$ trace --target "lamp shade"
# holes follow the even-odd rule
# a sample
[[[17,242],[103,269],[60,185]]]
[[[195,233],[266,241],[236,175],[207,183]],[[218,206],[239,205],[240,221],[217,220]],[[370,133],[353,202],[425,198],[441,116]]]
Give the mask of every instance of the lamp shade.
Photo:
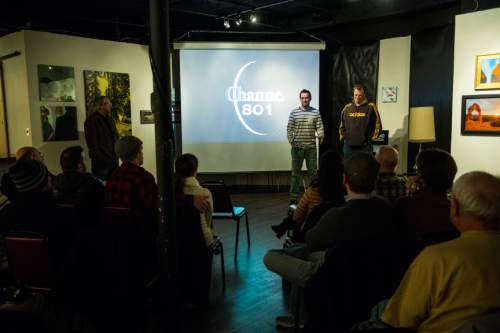
[[[434,114],[434,110],[433,106],[424,106],[420,107],[414,107],[410,108],[409,125],[409,135],[408,142],[419,143],[433,142],[436,140],[435,135]]]

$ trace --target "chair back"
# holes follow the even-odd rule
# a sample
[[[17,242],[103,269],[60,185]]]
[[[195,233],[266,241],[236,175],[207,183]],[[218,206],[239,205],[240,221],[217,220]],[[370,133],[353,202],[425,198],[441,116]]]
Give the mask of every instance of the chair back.
[[[5,235],[5,244],[7,252],[7,257],[10,271],[15,279],[21,286],[32,290],[41,291],[51,291],[51,285],[50,261],[49,257],[48,242],[46,237],[40,234],[34,233],[21,233],[17,234]]]
[[[202,183],[202,186],[210,190],[212,194],[213,200],[213,206],[214,204],[213,211],[214,215],[217,214],[227,214],[232,216],[234,215],[233,206],[229,192],[227,187],[223,181],[208,181]]]

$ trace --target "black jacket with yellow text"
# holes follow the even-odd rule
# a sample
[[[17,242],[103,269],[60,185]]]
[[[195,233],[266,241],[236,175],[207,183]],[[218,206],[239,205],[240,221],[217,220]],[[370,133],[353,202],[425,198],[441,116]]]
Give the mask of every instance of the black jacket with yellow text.
[[[382,126],[379,113],[375,104],[373,103],[369,103],[366,99],[358,106],[351,102],[347,104],[343,109],[341,113],[341,121],[339,129],[340,140],[344,140],[348,145],[355,146],[361,146],[372,140],[377,139],[382,129]]]

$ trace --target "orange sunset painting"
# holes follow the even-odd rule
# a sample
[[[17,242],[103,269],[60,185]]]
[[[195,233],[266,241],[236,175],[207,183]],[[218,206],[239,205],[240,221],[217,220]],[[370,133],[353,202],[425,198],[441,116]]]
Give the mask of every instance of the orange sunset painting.
[[[500,135],[500,96],[493,98],[485,98],[485,96],[473,96],[476,98],[468,98],[464,100],[465,104],[463,110],[463,132],[480,132],[485,134]]]

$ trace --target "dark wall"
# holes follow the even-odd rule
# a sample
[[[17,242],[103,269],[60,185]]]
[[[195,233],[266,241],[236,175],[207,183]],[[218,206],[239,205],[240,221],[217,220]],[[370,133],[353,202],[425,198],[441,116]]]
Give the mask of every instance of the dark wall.
[[[362,84],[365,89],[365,93],[369,101],[375,101],[377,89],[378,73],[379,41],[358,45],[342,45],[333,52],[325,52],[321,54],[320,63],[320,108],[325,127],[325,142],[322,148],[336,149],[340,148],[338,130],[341,111],[344,105],[352,100],[353,92],[352,87],[356,84]]]
[[[412,35],[411,42],[410,81],[410,92],[409,101],[410,107],[417,106],[434,106],[435,129],[436,135],[436,142],[428,145],[441,148],[450,152],[451,142],[451,124],[452,110],[453,76],[454,34],[454,24],[441,27],[422,31]],[[408,169],[410,170],[414,163],[415,157],[419,148],[418,144],[409,143],[408,156]]]

